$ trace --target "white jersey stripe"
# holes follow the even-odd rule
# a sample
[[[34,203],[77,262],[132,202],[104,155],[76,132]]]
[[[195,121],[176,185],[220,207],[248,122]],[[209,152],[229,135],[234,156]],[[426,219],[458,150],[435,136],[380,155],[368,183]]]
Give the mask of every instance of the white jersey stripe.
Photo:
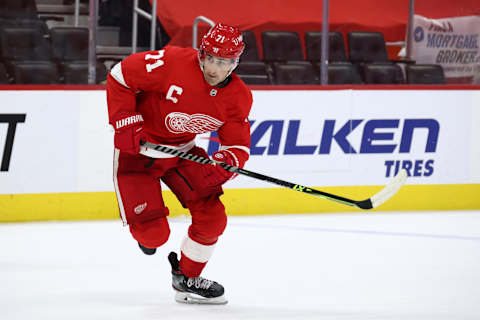
[[[111,69],[110,73],[115,80],[124,86],[128,88],[129,88],[125,81],[122,71],[121,66],[121,62],[119,62]]]
[[[121,217],[123,222],[124,227],[125,226],[127,225],[127,221],[124,207],[123,203],[119,189],[117,177],[118,172],[119,160],[118,162],[120,151],[119,149],[115,148],[114,151],[114,159],[113,168],[114,172],[113,173],[114,187],[116,194]]]

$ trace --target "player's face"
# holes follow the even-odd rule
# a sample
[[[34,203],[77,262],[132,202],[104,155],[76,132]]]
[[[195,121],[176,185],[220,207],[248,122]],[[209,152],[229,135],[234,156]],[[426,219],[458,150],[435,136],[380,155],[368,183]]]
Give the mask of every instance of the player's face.
[[[203,69],[204,77],[208,84],[213,86],[217,85],[223,81],[229,74],[231,70],[234,66],[234,62],[232,59],[228,59],[217,57],[207,54],[205,54],[204,62],[203,65]]]

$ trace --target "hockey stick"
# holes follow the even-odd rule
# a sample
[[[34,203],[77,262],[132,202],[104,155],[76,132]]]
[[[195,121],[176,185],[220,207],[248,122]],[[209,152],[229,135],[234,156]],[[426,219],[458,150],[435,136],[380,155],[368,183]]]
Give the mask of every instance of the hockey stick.
[[[173,149],[166,146],[153,144],[154,143],[146,142],[142,146],[155,150],[195,162],[202,164],[220,165],[225,170],[238,174],[265,181],[297,191],[309,194],[328,200],[349,206],[367,210],[378,207],[393,196],[402,186],[405,182],[407,177],[407,170],[401,169],[395,177],[381,190],[368,199],[359,201],[350,199],[304,186],[254,172],[213,160]]]

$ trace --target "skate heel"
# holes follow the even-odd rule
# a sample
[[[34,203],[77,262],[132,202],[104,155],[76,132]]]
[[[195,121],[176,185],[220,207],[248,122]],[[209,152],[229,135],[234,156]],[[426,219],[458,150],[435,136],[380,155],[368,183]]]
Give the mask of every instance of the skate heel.
[[[205,298],[198,295],[193,294],[185,292],[181,292],[176,290],[175,300],[176,302],[188,304],[202,304],[219,305],[223,305],[228,303],[228,302],[224,296],[224,295],[218,297],[212,298]]]
[[[172,267],[172,286],[176,294],[175,297],[176,302],[190,304],[215,304],[220,305],[229,302],[225,299],[224,292],[224,287],[220,284],[214,281],[206,279],[200,276],[193,278],[186,277],[181,271],[179,267],[179,261],[175,252],[171,252],[168,257],[170,263]]]

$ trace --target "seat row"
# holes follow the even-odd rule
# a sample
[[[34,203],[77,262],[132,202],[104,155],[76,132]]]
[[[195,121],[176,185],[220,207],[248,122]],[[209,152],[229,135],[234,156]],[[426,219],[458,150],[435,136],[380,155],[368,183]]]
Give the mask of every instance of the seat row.
[[[43,21],[31,19],[0,20],[0,60],[4,65],[8,83],[43,83],[88,84],[88,44],[89,32],[87,28],[64,27],[48,28]],[[348,34],[349,49],[347,54],[342,34],[338,32],[330,32],[329,37],[329,50],[328,83],[333,84],[362,84],[445,83],[443,71],[440,65],[423,65],[407,64],[403,69],[393,61],[389,61],[382,33],[369,32],[352,32]],[[263,58],[261,61],[255,37],[251,31],[244,31],[243,36],[247,47],[235,72],[248,84],[320,84],[321,32],[306,32],[305,37],[305,59],[298,33],[286,31],[266,31],[262,33]],[[105,80],[107,71],[103,63],[98,62],[96,70],[97,84]]]
[[[327,70],[328,84],[445,84],[445,79],[443,69],[440,65],[416,64],[406,65],[404,71],[398,64],[367,64],[361,67],[350,63],[335,63],[327,66]],[[303,63],[294,63],[275,63],[271,67],[262,63],[240,63],[235,72],[246,84],[259,85],[312,85],[321,84],[320,77],[320,65],[313,65],[307,62]],[[271,68],[272,72],[266,71],[267,68]]]
[[[367,83],[390,84],[413,83],[445,83],[443,71],[440,65],[423,65],[413,67],[414,62],[405,60],[397,61],[389,59],[383,34],[378,32],[348,32],[347,37],[348,51],[346,48],[343,34],[339,32],[330,32],[328,42],[328,78],[330,84],[356,84]],[[261,60],[255,34],[251,31],[243,31],[243,38],[246,44],[246,49],[235,72],[248,84],[320,84],[320,69],[322,50],[322,31],[311,31],[305,33],[304,41],[305,45],[304,51],[298,33],[291,31],[265,31],[261,33],[261,48],[264,54]]]
[[[0,62],[0,85],[11,84],[57,84],[66,83],[61,81],[61,76],[57,65],[52,62],[44,61],[42,62],[19,62],[11,65],[8,72],[4,64]]]
[[[47,84],[51,83],[82,84],[88,83],[88,48],[89,30],[85,28],[65,27],[53,27],[49,29],[41,20],[24,20],[15,21],[7,20],[0,20],[0,62],[3,63],[10,83],[40,83]],[[107,71],[103,63],[97,62],[96,71],[97,76],[96,83],[105,80]],[[29,70],[25,76],[21,76],[23,70]],[[45,78],[42,74],[46,76],[58,74],[58,77],[54,76]]]

